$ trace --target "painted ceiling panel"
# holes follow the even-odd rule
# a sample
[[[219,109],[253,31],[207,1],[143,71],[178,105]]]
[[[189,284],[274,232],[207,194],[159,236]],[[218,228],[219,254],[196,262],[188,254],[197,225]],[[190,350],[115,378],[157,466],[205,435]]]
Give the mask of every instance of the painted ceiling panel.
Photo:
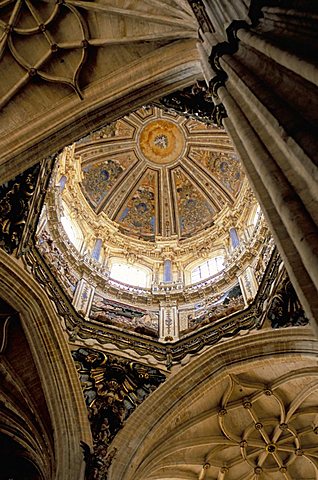
[[[227,136],[222,129],[180,116],[175,113],[166,112],[156,107],[147,106],[111,124],[81,140],[75,147],[75,155],[81,159],[83,176],[82,189],[86,198],[97,214],[102,212],[117,225],[122,232],[135,238],[139,237],[151,241],[164,237],[179,235],[180,239],[194,235],[212,225],[215,219],[224,209],[232,207],[243,183],[244,177],[235,153],[229,146]]]
[[[216,152],[205,150],[193,149],[190,156],[199,163],[227,189],[230,194],[235,196],[238,194],[244,174],[241,167],[241,163],[235,153]]]
[[[203,229],[212,225],[215,211],[211,204],[204,195],[199,186],[189,179],[182,169],[178,168],[173,173],[178,216],[178,222],[180,234],[181,237],[187,237],[195,233],[199,230]]]
[[[158,172],[148,169],[141,180],[137,188],[133,193],[119,214],[116,219],[121,229],[124,233],[133,234],[153,240],[156,232],[156,200],[158,196],[157,192],[158,178]]]
[[[115,160],[109,159],[104,162],[93,165],[90,165],[83,168],[84,177],[82,183],[84,191],[86,193],[86,197],[95,207],[102,200],[104,199],[109,191],[123,171],[123,169],[119,162]]]

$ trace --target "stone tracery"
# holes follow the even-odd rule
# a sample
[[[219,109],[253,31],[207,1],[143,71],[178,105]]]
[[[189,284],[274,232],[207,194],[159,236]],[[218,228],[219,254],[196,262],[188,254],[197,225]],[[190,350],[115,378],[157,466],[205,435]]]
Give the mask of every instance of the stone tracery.
[[[105,37],[99,30],[95,17],[97,11],[106,25],[109,16],[121,19],[126,25],[127,35],[124,44],[150,42],[154,39],[151,31],[145,27],[144,20],[147,19],[154,29],[160,31],[160,26],[166,23],[169,30],[168,39],[191,36],[191,31],[195,24],[185,6],[177,10],[167,3],[163,2],[160,11],[153,9],[151,14],[146,14],[142,9],[127,7],[121,4],[121,8],[101,3],[96,6],[83,1],[66,0],[54,2],[38,2],[31,0],[24,2],[11,0],[0,3],[0,30],[1,36],[0,61],[11,65],[14,74],[10,80],[8,91],[1,91],[0,102],[0,108],[4,106],[30,82],[39,79],[44,82],[55,83],[73,90],[82,100],[85,95],[83,89],[85,82],[81,75],[84,65],[89,63],[90,55],[89,50],[108,47],[111,52],[112,46],[123,43],[120,37],[120,29],[112,22],[112,33]],[[135,34],[131,18],[139,24],[139,35]],[[162,14],[173,13],[174,20],[165,20]],[[64,22],[68,22],[68,28],[64,29]],[[27,43],[31,48],[26,48]]]

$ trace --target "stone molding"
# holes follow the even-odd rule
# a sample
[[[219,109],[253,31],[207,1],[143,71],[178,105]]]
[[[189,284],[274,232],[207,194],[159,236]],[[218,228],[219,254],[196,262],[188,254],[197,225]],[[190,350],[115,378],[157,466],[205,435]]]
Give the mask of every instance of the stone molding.
[[[2,154],[0,158],[0,176],[4,181],[11,178],[46,157],[55,153],[68,144],[79,139],[88,133],[113,121],[133,110],[160,97],[193,84],[202,75],[198,52],[196,45],[196,40],[186,40],[161,48],[160,55],[156,51],[134,62],[128,70],[125,66],[101,80],[86,88],[83,100],[75,99],[72,94],[43,115],[39,114],[32,123],[21,127],[18,132],[14,132],[0,139],[0,143]]]

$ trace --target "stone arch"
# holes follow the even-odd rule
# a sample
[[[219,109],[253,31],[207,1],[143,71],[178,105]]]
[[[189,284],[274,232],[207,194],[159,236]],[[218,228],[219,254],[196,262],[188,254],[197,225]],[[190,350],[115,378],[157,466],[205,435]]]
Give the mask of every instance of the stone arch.
[[[317,205],[317,113],[318,109],[317,70],[312,38],[316,39],[316,22],[317,6],[314,2],[251,0],[249,7],[243,0],[226,2],[206,0],[207,10],[197,9],[197,22],[184,1],[181,16],[175,19],[176,11],[167,6],[166,19],[161,18],[161,22],[176,25],[187,25],[186,32],[173,31],[171,43],[150,51],[113,72],[107,72],[86,85],[84,94],[81,100],[56,88],[52,95],[38,95],[37,86],[33,85],[24,92],[23,101],[33,110],[26,115],[26,104],[21,109],[15,98],[7,102],[1,115],[5,134],[0,139],[0,175],[4,181],[14,176],[39,160],[104,124],[110,122],[131,110],[191,84],[204,77],[209,83],[210,90],[222,112],[228,114],[223,123],[240,155],[251,183],[263,210],[298,296],[317,333],[318,304]],[[26,74],[28,82],[39,73],[32,67]],[[155,42],[160,40],[162,32],[158,30]],[[109,15],[108,7],[104,7],[103,15]],[[81,45],[83,49],[88,47],[86,39]],[[43,106],[44,98],[52,102]],[[94,2],[90,2],[90,8],[94,8]]]
[[[89,424],[85,411],[85,405],[74,364],[71,357],[58,317],[45,293],[15,258],[9,256],[0,249],[0,296],[18,313],[25,338],[30,351],[44,396],[48,415],[47,421],[52,424],[53,437],[51,465],[44,478],[51,479],[66,480],[83,478],[85,468],[81,442],[91,445],[91,437]]]
[[[238,337],[228,342],[226,350],[222,344],[203,353],[182,369],[172,373],[168,380],[132,414],[127,423],[124,431],[119,433],[112,446],[119,449],[109,472],[109,480],[120,478],[123,480],[157,478],[198,478],[198,473],[191,473],[191,466],[197,462],[197,466],[204,469],[205,445],[210,448],[217,434],[213,426],[212,438],[209,426],[212,418],[216,418],[223,413],[220,409],[227,396],[227,379],[232,375],[249,379],[250,384],[257,383],[267,396],[271,394],[270,389],[266,393],[266,384],[275,387],[290,377],[302,377],[305,385],[310,385],[310,394],[313,390],[318,397],[317,366],[316,358],[318,346],[317,341],[312,342],[312,332],[310,328],[290,329],[279,331],[261,331],[243,338]],[[196,424],[199,432],[183,435]],[[169,455],[176,456],[169,466]],[[179,450],[183,461],[178,455]]]

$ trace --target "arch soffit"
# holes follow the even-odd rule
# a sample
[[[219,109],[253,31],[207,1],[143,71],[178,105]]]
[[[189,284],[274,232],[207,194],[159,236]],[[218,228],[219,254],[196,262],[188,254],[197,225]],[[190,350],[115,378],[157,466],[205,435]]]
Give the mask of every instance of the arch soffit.
[[[59,480],[77,480],[81,477],[83,458],[80,441],[91,444],[91,435],[85,405],[74,364],[56,314],[52,307],[51,303],[43,291],[35,281],[21,266],[17,260],[0,250],[0,297],[4,297],[10,305],[19,312],[21,321],[41,382],[55,434],[56,476]]]

